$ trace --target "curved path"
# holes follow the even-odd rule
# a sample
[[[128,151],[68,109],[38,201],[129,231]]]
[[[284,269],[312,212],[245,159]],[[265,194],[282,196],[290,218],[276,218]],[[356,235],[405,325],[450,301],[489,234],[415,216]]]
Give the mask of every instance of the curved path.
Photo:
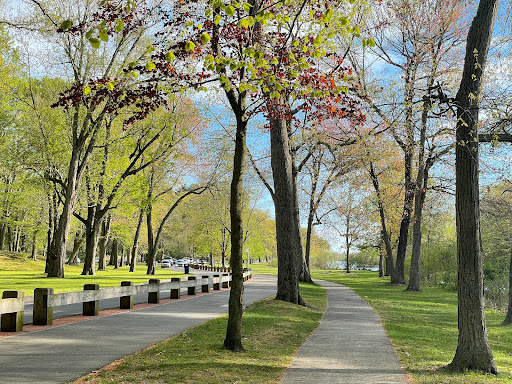
[[[143,308],[119,313],[115,315],[90,318],[86,320],[51,328],[46,327],[36,331],[7,336],[0,339],[0,384],[29,383],[41,384],[69,382],[108,364],[180,333],[190,328],[227,312],[228,306],[229,289],[195,296],[186,296],[181,300],[147,306]],[[271,276],[257,276],[245,284],[244,303],[248,305],[276,293],[276,278]]]
[[[330,384],[336,383],[359,384],[408,383],[408,375],[402,371],[395,351],[375,311],[351,289],[341,285],[316,279],[315,282],[326,288],[328,305],[318,327],[300,348],[295,358],[282,379],[281,384],[309,383]]]

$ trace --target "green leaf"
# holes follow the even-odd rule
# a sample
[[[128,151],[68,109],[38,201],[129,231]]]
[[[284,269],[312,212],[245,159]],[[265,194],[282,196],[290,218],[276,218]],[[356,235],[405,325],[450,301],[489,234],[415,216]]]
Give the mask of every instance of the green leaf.
[[[124,26],[124,21],[120,19],[117,19],[115,22],[115,31],[119,33],[120,32],[123,30]]]
[[[106,31],[100,31],[99,36],[101,40],[107,42],[108,40],[108,35]]]
[[[373,48],[374,46],[375,48],[376,44],[374,40],[372,39],[374,38],[372,38],[368,39],[368,42],[367,42],[369,46]]]
[[[208,19],[209,18],[212,16],[213,12],[214,11],[210,8],[209,8],[205,11],[205,15]]]
[[[68,19],[68,20],[63,21],[61,24],[60,28],[65,31],[65,30],[69,29],[72,25],[72,21]]]
[[[100,43],[99,39],[95,38],[90,38],[89,41],[92,47],[93,47],[97,49],[100,47]]]
[[[244,18],[240,20],[239,25],[240,26],[246,28],[250,27],[249,26],[249,20],[246,18]]]
[[[235,8],[234,7],[230,5],[231,6],[226,7],[225,11],[227,15],[231,17],[234,16],[235,10]]]
[[[92,30],[94,29],[90,29],[86,34],[86,36],[85,34],[86,39],[90,39],[94,31]]]
[[[86,86],[83,91],[83,94],[86,95],[90,94],[91,92],[91,88],[88,86]]]
[[[197,46],[191,41],[190,41],[185,44],[185,50],[188,51],[195,50],[193,49]]]
[[[217,24],[219,24],[221,20],[221,16],[217,14],[214,19],[214,23]]]
[[[200,39],[202,43],[207,43],[211,40],[209,34],[205,32],[201,35]]]
[[[111,91],[114,89],[114,84],[110,82],[107,84],[108,89]]]
[[[340,20],[341,24],[344,26],[349,24],[349,19],[345,17],[342,17]]]
[[[245,4],[244,2],[243,8],[248,14],[250,10],[250,8],[253,6],[247,2]]]
[[[168,51],[170,52],[166,53],[165,58],[169,62],[174,60],[175,58],[175,56],[173,52],[172,51]]]
[[[151,61],[147,63],[146,64],[145,66],[146,70],[151,71],[155,69],[156,67],[155,63],[154,63]]]
[[[135,78],[137,78],[139,76],[137,72],[133,71],[131,71],[130,74]]]

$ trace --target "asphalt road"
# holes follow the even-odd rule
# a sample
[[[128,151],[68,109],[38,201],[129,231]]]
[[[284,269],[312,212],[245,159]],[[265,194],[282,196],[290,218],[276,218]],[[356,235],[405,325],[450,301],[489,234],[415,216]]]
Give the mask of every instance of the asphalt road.
[[[10,384],[21,383],[64,383],[78,378],[137,351],[150,346],[227,312],[229,291],[223,290],[168,303],[156,305],[110,316],[92,318],[88,320],[51,328],[43,328],[37,331],[0,338],[0,383]],[[248,305],[276,293],[276,278],[271,276],[256,276],[246,286],[244,294],[244,304]]]

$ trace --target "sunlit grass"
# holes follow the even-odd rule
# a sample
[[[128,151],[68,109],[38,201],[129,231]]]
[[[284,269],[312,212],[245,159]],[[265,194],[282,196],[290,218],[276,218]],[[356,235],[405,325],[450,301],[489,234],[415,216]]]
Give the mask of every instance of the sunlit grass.
[[[301,290],[305,299],[319,310],[315,310],[271,299],[260,301],[248,307],[244,314],[242,334],[245,353],[233,353],[224,349],[223,345],[226,329],[226,316],[209,321],[201,325],[105,368],[98,374],[93,374],[79,380],[80,383],[173,383],[208,384],[233,383],[278,383],[301,344],[317,326],[326,305],[325,291],[320,287],[313,284],[301,284]]]
[[[168,279],[184,274],[166,269],[156,268],[156,274],[152,276],[146,275],[146,264],[139,264],[135,272],[129,272],[129,267],[116,268],[109,266],[107,271],[96,271],[96,274],[92,276],[81,276],[83,265],[73,266],[65,265],[65,278],[47,278],[44,272],[45,264],[44,260],[33,261],[21,254],[14,254],[3,251],[0,252],[0,292],[7,290],[20,290],[24,291],[26,296],[32,296],[35,288],[53,288],[56,292],[64,292],[82,290],[84,285],[90,283],[100,284],[100,288],[119,286],[121,281],[133,281],[135,284],[147,282],[149,278],[163,279]]]

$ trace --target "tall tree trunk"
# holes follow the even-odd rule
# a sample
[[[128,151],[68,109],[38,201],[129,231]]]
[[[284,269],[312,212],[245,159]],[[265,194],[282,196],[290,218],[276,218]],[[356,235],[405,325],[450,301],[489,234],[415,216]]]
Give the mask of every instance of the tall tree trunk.
[[[350,210],[347,214],[346,219],[346,231],[345,236],[346,244],[346,272],[347,274],[351,272],[350,269],[350,261],[349,263],[350,247],[351,244],[350,239],[350,235],[349,231],[350,227]]]
[[[12,229],[10,225],[9,225],[7,229],[7,236],[8,250],[12,252],[13,250],[12,232]]]
[[[152,221],[152,208],[151,203],[147,206],[146,215],[147,233],[148,243],[148,251],[146,259],[147,266],[147,270],[146,275],[155,275],[155,258],[156,248],[154,243],[154,239]]]
[[[230,211],[231,233],[231,251],[230,266],[233,278],[229,301],[229,314],[225,340],[223,345],[228,349],[234,351],[244,351],[241,341],[241,332],[243,309],[243,294],[244,290],[243,281],[243,238],[242,205],[243,179],[245,168],[247,124],[246,117],[244,113],[245,108],[245,104],[241,104],[236,115],[237,123],[233,169],[230,193]]]
[[[421,291],[420,284],[420,266],[421,244],[421,236],[422,238],[421,230],[422,210],[425,197],[425,192],[423,188],[422,189],[418,189],[415,195],[414,220],[413,227],[413,247],[412,252],[408,286],[405,290],[418,292]]]
[[[37,235],[39,231],[38,229],[35,229],[32,234],[31,249],[31,257],[29,257],[33,260],[37,260]]]
[[[422,117],[422,123],[420,133],[418,160],[418,168],[416,180],[416,187],[414,199],[413,243],[408,287],[405,290],[412,291],[421,291],[420,284],[420,267],[421,245],[421,239],[422,235],[421,231],[422,213],[423,205],[425,200],[428,183],[428,170],[425,158],[426,131],[427,125],[428,115],[430,108],[430,98],[424,101]],[[433,74],[429,83],[429,89],[433,86]]]
[[[310,262],[311,242],[312,238],[313,222],[313,216],[311,215],[311,211],[310,209],[310,214],[308,215],[308,219],[306,233],[305,257],[307,267],[310,268]],[[310,202],[310,208],[311,206],[311,200]]]
[[[506,316],[503,323],[506,325],[512,324],[512,239],[511,237],[511,241],[509,253],[510,257],[509,266],[509,275],[508,294],[508,306]]]
[[[108,265],[110,266],[114,266],[117,267],[117,260],[113,253],[113,251],[111,251],[111,252]]]
[[[7,227],[5,223],[1,223],[3,224],[0,224],[0,249],[4,249],[4,245],[6,230]]]
[[[382,247],[382,241],[379,248],[379,278],[380,278],[384,277],[384,258],[385,258],[384,254],[385,250]]]
[[[112,243],[111,259],[113,260],[114,269],[117,269],[118,267],[118,242],[117,238],[113,238]]]
[[[134,272],[136,271],[136,267],[138,250],[138,245],[142,226],[145,212],[141,207],[139,214],[139,216],[135,234],[133,243],[132,252],[132,256],[130,262],[130,272]]]
[[[381,237],[384,243],[385,247],[386,254],[385,259],[385,271],[384,275],[389,276],[393,273],[394,267],[392,249],[390,236],[387,229],[386,219],[383,200],[378,177],[373,166],[373,162],[370,162],[369,174],[377,196],[377,202],[379,213],[381,225]]]
[[[100,226],[96,218],[96,214],[97,206],[88,206],[88,216],[84,223],[85,225],[85,234],[86,250],[84,264],[83,269],[81,275],[95,275],[95,260],[99,238],[99,232]]]
[[[120,243],[121,253],[121,257],[119,261],[119,267],[123,267],[124,266],[125,250],[124,246],[121,244]]]
[[[278,283],[276,299],[302,305],[304,304],[299,287],[299,274],[302,261],[298,256],[296,233],[296,220],[294,210],[294,194],[292,160],[290,152],[289,140],[286,121],[282,118],[270,116],[271,165],[274,182],[274,198],[276,229],[276,235],[278,259]]]
[[[108,241],[110,228],[112,219],[112,217],[110,214],[102,220],[101,227],[101,231],[98,244],[99,248],[99,253],[98,270],[106,270],[106,246]]]
[[[414,221],[413,228],[413,247],[412,251],[410,272],[409,277],[409,281],[407,289],[409,291],[421,291],[420,286],[420,261],[422,237],[421,229],[422,217],[422,211],[426,196],[426,192],[428,184],[428,177],[429,166],[424,164],[420,164],[418,172],[419,186],[415,195]]]
[[[481,0],[475,17],[472,22],[468,35],[463,74],[457,97],[456,152],[456,207],[457,229],[458,287],[458,343],[455,355],[448,368],[455,370],[476,370],[496,374],[497,370],[488,341],[484,310],[483,283],[483,266],[480,240],[478,158],[478,130],[479,104],[481,95],[482,77],[485,67],[493,30],[495,17],[497,12],[498,0]]]
[[[230,265],[232,276],[232,285],[229,300],[229,314],[224,345],[227,349],[238,352],[243,351],[241,330],[242,326],[244,285],[243,284],[243,240],[244,236],[242,214],[243,208],[242,204],[243,184],[243,180],[245,168],[245,159],[247,151],[246,143],[247,129],[247,119],[245,115],[245,99],[236,114],[237,120],[237,124],[232,179],[230,189],[230,212],[231,234],[231,250]]]
[[[312,281],[310,273],[309,260],[306,259],[303,248],[300,224],[300,212],[298,188],[297,182],[298,172],[295,165],[294,155],[289,148],[292,158],[293,203],[294,220],[295,248],[297,253],[296,258],[300,264],[298,269],[299,275],[299,281],[311,283]],[[290,138],[290,122],[287,122],[288,128],[288,133]]]
[[[49,251],[51,248],[52,240],[54,236],[54,232],[56,227],[57,205],[57,194],[55,190],[52,190],[52,193],[48,192],[48,221],[47,242],[45,252],[45,273],[48,273],[49,265]]]
[[[85,233],[83,232],[76,232],[74,240],[73,249],[68,261],[68,264],[73,265],[77,265],[77,257],[80,247],[82,246],[85,239]]]
[[[405,156],[405,191],[403,211],[401,220],[396,259],[395,268],[391,275],[391,282],[394,284],[405,284],[405,261],[408,239],[409,228],[413,205],[415,189],[415,186],[411,179],[412,163],[412,153],[406,151]]]
[[[76,192],[78,188],[79,181],[78,177],[79,161],[80,153],[82,148],[78,148],[74,144],[66,182],[65,197],[63,203],[62,211],[56,224],[57,225],[54,231],[50,249],[47,256],[48,262],[48,277],[55,277],[64,278],[64,264],[66,256],[66,251],[67,239],[70,227],[71,220],[76,200]]]

